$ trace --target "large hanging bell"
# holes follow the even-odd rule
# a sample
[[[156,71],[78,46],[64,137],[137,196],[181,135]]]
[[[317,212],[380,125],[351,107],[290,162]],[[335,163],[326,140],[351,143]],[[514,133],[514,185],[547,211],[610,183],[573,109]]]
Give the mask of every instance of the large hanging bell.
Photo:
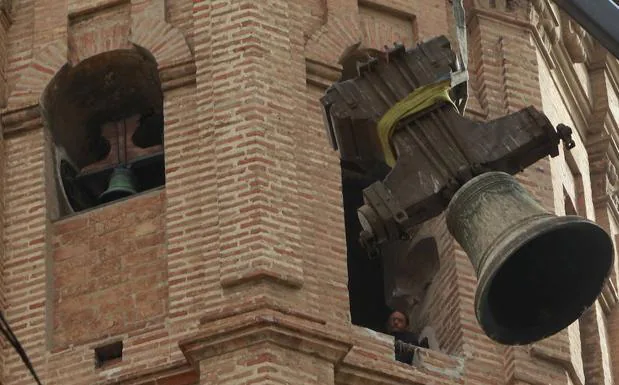
[[[478,284],[475,300],[476,316],[484,332],[492,339],[502,344],[515,345],[531,343],[555,334],[575,321],[596,300],[609,273],[613,262],[613,244],[608,234],[600,227],[587,219],[576,216],[556,216],[544,210],[511,175],[501,172],[487,172],[472,179],[459,189],[450,202],[446,214],[447,228],[466,252],[476,271]]]
[[[135,185],[135,178],[131,169],[124,167],[116,167],[111,174],[108,188],[100,195],[99,199],[100,203],[105,203],[114,201],[137,193]]]

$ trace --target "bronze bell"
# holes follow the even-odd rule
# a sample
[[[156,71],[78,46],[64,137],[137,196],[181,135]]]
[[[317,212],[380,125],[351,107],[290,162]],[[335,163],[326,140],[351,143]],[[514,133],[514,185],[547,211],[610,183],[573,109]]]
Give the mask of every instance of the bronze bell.
[[[116,167],[111,174],[108,188],[100,195],[99,199],[100,203],[105,203],[114,201],[137,193],[135,185],[135,176],[130,168],[122,167]]]
[[[484,332],[492,339],[502,344],[515,345],[531,343],[553,335],[577,320],[584,310],[593,304],[600,293],[613,263],[613,245],[610,237],[602,228],[587,219],[576,216],[556,216],[544,210],[511,175],[501,172],[487,172],[473,178],[458,190],[448,205],[446,216],[447,228],[466,252],[476,271],[478,284],[475,300],[476,316]]]

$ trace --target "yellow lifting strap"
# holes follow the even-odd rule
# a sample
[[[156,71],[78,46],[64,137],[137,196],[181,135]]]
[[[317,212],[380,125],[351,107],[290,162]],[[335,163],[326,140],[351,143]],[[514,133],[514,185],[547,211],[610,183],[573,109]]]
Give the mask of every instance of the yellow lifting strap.
[[[417,88],[404,99],[392,106],[383,116],[377,124],[377,130],[385,161],[389,167],[394,167],[396,160],[390,144],[390,139],[392,134],[400,120],[424,110],[440,102],[447,102],[455,106],[449,95],[449,91],[451,87],[451,80],[446,80]]]

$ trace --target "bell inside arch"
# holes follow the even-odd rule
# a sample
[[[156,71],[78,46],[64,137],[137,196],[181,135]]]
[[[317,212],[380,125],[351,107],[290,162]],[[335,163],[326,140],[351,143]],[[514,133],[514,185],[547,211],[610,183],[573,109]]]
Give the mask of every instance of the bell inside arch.
[[[553,335],[575,321],[597,298],[610,271],[613,261],[613,244],[608,234],[594,222],[578,216],[557,216],[545,210],[511,175],[501,172],[487,172],[472,179],[459,189],[449,204],[446,214],[447,228],[466,252],[476,271],[478,284],[475,300],[475,312],[482,329],[492,340],[509,345],[528,344]]]
[[[114,201],[137,193],[137,191],[134,174],[130,168],[122,167],[116,167],[111,174],[108,187],[105,192],[102,193],[99,198],[100,203],[105,203]]]

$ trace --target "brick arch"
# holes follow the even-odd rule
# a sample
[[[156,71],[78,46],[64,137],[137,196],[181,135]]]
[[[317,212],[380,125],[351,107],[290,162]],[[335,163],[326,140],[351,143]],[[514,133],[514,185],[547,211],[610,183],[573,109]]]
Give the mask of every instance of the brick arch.
[[[92,34],[92,44],[87,44],[88,48],[73,52],[69,51],[69,45],[66,41],[58,40],[44,46],[36,52],[31,63],[19,77],[9,94],[8,103],[8,108],[13,109],[30,105],[38,104],[41,93],[60,68],[68,62],[74,65],[88,57],[104,52],[120,48],[129,48],[133,43],[149,50],[156,59],[159,66],[192,59],[192,54],[182,32],[164,21],[142,16],[134,18],[132,24],[128,42],[125,34],[121,33],[115,34],[107,30]]]
[[[38,104],[39,98],[43,90],[61,67],[67,63],[68,49],[66,42],[59,40],[44,46],[36,52],[31,63],[19,77],[10,93],[8,101],[8,108],[11,109],[34,104]]]
[[[180,30],[165,22],[157,19],[146,17],[135,17],[132,23],[129,41],[150,51],[155,58],[159,66],[163,66],[192,59],[192,54],[185,38]]]
[[[129,29],[127,24],[119,23],[99,28],[95,28],[87,33],[77,36],[72,33],[69,37],[69,61],[74,66],[80,62],[88,58],[104,52],[119,49],[127,49],[132,47],[128,39]]]
[[[306,47],[306,56],[321,63],[333,66],[337,66],[342,53],[352,46],[360,42],[362,36],[359,24],[358,12],[351,11],[347,14],[341,14],[329,16],[327,23],[314,32],[307,42]]]
[[[399,43],[403,44],[408,48],[413,47],[415,43],[413,36],[406,36],[406,33],[399,28],[393,25],[385,23],[374,23],[367,22],[361,23],[362,37],[363,35],[362,44],[363,48],[372,48],[380,50],[383,50],[385,46],[389,47],[393,47],[394,43]],[[411,23],[410,27],[412,34],[413,27],[411,18]]]

